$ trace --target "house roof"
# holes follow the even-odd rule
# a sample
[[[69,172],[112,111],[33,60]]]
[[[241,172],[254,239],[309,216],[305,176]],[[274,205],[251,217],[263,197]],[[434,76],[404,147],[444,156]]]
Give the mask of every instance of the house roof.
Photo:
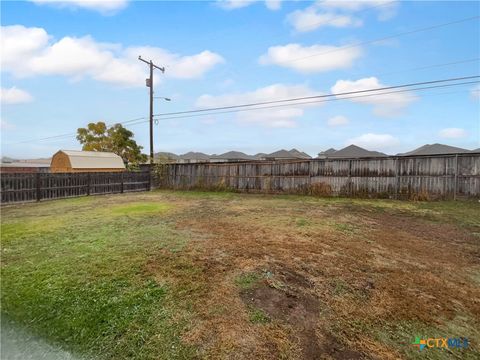
[[[321,155],[330,155],[336,152],[337,152],[337,150],[333,148],[330,148],[326,150],[319,153],[318,152],[319,157]]]
[[[218,155],[212,155],[211,158],[214,159],[226,159],[245,160],[252,160],[255,158],[254,157],[238,151],[231,151]]]
[[[428,155],[445,154],[468,153],[469,150],[452,146],[436,143],[434,144],[427,144],[409,152],[396,154],[400,156],[417,155]]]
[[[294,148],[290,150],[289,153],[300,158],[309,159],[311,158],[311,156],[304,152],[298,150]]]
[[[480,148],[478,148],[471,151],[473,153],[480,153]]]
[[[370,157],[384,157],[388,155],[380,152],[374,151],[370,151],[360,147],[352,144],[344,148],[334,152],[330,154],[328,154],[328,158],[349,158]]]
[[[68,156],[70,161],[71,167],[74,169],[93,169],[97,168],[102,169],[125,169],[125,165],[121,157],[113,153],[109,152],[83,151],[71,150],[61,150],[58,152],[62,152]],[[55,156],[53,156],[52,163]]]
[[[272,158],[295,158],[290,152],[284,149],[281,149],[281,150],[273,152],[269,154],[267,154],[267,157]]]
[[[263,158],[267,156],[267,154],[265,153],[258,153],[253,156],[253,157],[258,160]]]
[[[275,158],[296,159],[307,159],[311,158],[309,155],[303,152],[298,151],[297,149],[293,149],[289,151],[285,150],[286,149],[281,149],[281,150],[274,152],[265,155],[265,157],[270,158]]]
[[[210,156],[206,154],[199,152],[189,152],[179,156],[180,159],[189,160],[209,160]]]

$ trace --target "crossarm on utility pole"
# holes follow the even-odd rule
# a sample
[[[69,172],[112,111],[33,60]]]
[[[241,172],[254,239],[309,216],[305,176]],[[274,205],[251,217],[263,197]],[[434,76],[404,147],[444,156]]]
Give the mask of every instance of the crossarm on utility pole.
[[[165,67],[160,67],[152,63],[154,62],[145,60],[139,56],[138,59],[143,62],[144,62],[149,65],[151,64],[153,67],[159,70],[163,73],[165,72]]]

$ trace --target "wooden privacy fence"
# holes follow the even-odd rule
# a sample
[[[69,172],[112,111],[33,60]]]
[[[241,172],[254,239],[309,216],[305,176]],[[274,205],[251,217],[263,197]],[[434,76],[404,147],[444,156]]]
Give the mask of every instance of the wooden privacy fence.
[[[267,162],[261,161],[249,162],[170,164],[163,165],[158,178],[159,187],[179,189],[228,189],[242,191],[273,193],[277,192],[300,193],[324,195],[362,196],[400,198],[415,198],[422,197],[433,198],[480,197],[480,154],[468,154],[424,156],[342,159],[317,159],[311,160]]]
[[[136,191],[146,191],[150,190],[151,181],[149,172],[104,172],[100,173],[37,173],[33,174],[17,173],[11,173],[1,174],[1,204],[19,202],[38,201],[46,199],[51,199],[84,196],[89,195],[120,193]]]

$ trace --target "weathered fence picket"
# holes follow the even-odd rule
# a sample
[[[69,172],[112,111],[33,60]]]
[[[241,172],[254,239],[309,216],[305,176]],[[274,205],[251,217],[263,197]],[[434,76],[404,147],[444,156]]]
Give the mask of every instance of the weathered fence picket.
[[[322,159],[268,162],[264,161],[213,163],[166,164],[164,173],[158,185],[165,188],[180,189],[228,189],[240,191],[271,193],[283,192],[292,193],[311,193],[313,188],[320,186],[324,191],[334,195],[403,198],[422,197],[437,198],[480,197],[480,153],[466,153],[464,154],[421,156],[389,157],[344,159]]]
[[[103,172],[99,173],[9,173],[1,174],[1,204],[20,202],[38,201],[50,199],[84,196],[98,194],[107,194],[150,190],[150,172],[129,172],[125,173],[119,172],[108,173]]]

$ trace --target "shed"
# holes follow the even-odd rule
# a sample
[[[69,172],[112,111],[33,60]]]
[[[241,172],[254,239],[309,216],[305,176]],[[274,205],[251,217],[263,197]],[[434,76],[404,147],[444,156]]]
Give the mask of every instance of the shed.
[[[109,152],[83,151],[71,150],[61,150],[53,155],[50,168],[52,173],[65,172],[118,172],[125,171],[125,165],[121,157],[113,153]]]

